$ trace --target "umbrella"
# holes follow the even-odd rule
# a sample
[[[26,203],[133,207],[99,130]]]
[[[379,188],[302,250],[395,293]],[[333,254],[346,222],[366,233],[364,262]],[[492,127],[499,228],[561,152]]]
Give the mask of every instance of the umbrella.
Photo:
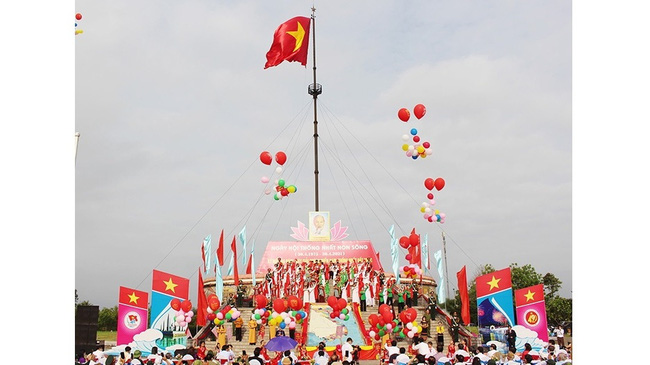
[[[297,346],[297,342],[291,338],[286,336],[279,336],[271,339],[265,344],[265,349],[272,351],[278,351],[280,352],[293,349]]]

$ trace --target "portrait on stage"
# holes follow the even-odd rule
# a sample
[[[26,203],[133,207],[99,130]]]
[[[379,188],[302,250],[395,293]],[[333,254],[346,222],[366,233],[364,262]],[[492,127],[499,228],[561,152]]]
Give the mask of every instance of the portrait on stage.
[[[309,241],[330,241],[330,217],[329,212],[324,212],[321,211],[317,212],[309,212]]]

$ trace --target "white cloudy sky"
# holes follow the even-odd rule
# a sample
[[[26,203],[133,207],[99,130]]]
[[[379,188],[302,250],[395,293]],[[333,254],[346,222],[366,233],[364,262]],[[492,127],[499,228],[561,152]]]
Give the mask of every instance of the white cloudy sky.
[[[428,235],[432,250],[442,248],[441,231],[446,233],[448,270],[455,288],[455,273],[466,264],[471,277],[479,265],[489,263],[499,269],[513,263],[533,265],[541,274],[552,272],[564,282],[561,294],[570,298],[572,286],[572,164],[571,3],[566,1],[498,2],[409,2],[316,2],[317,80],[325,89],[319,100],[320,166],[320,209],[330,211],[334,220],[349,226],[350,239],[370,239],[381,254],[384,268],[391,269],[388,227],[395,223],[398,238],[413,229]],[[101,306],[115,305],[119,285],[149,291],[152,268],[196,279],[203,237],[225,230],[227,242],[246,225],[249,241],[255,240],[258,263],[267,240],[290,240],[290,227],[314,209],[312,125],[313,110],[306,86],[312,81],[312,57],[306,68],[292,62],[264,70],[265,56],[277,26],[293,16],[310,14],[311,2],[207,1],[77,1],[75,10],[84,16],[77,26],[85,32],[75,38],[75,129],[80,135],[76,165],[75,286],[81,297]],[[262,175],[271,176],[273,169],[257,159],[262,150],[284,151],[289,155],[282,177],[299,188],[297,193],[278,203],[263,193]],[[428,177],[443,177],[448,185],[436,195],[436,208],[448,215],[444,225],[425,222],[419,208],[427,192],[422,182]],[[433,145],[434,154],[426,159],[412,160],[403,154],[401,136],[414,128]],[[412,108],[420,102],[427,107],[426,117],[403,123],[396,117],[399,107]],[[83,264],[99,257],[111,264],[108,271]]]

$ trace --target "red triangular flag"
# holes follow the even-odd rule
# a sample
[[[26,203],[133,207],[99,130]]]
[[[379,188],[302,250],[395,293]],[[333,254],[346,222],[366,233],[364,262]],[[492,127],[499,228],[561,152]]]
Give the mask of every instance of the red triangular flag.
[[[206,271],[206,266],[205,249],[205,242],[202,242],[201,249],[202,260],[203,266],[203,271]]]
[[[468,325],[470,321],[470,313],[469,298],[467,282],[466,267],[464,266],[457,274],[458,285],[461,302],[461,318],[464,324]]]
[[[252,271],[252,265],[253,255],[251,254],[247,264],[246,273],[247,275],[251,275]]]
[[[219,245],[217,249],[217,256],[219,264],[219,266],[223,266],[224,264],[223,248],[224,238],[224,233],[223,229],[222,229],[219,242]]]
[[[196,322],[198,326],[205,326],[207,322],[207,314],[208,314],[207,310],[208,306],[207,299],[204,289],[204,284],[201,272],[199,268],[198,278],[197,309],[197,320]]]
[[[310,26],[310,18],[298,16],[291,19],[280,25],[275,31],[272,45],[266,55],[267,61],[264,68],[276,66],[284,61],[295,62],[300,62],[304,67],[307,63]]]
[[[234,282],[236,286],[239,282],[238,265],[236,246],[236,236],[233,236],[233,239],[231,245],[231,249],[233,252],[234,272]]]

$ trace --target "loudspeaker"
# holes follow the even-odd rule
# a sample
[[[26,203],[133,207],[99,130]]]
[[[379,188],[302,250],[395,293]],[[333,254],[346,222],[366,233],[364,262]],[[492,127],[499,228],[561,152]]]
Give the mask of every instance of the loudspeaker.
[[[75,353],[81,353],[81,351],[91,352],[97,349],[97,340],[98,320],[99,306],[77,306],[75,322]]]

